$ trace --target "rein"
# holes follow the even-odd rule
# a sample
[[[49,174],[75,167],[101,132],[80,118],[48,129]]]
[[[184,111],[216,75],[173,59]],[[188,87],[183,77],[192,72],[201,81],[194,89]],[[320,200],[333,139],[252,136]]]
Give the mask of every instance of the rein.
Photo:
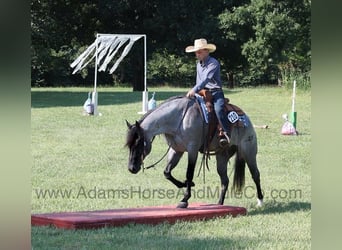
[[[203,130],[203,134],[202,136],[204,140],[203,147],[203,151],[202,158],[199,170],[198,171],[197,177],[199,176],[203,166],[203,182],[205,185],[205,169],[206,167],[209,172],[209,167],[208,160],[210,159],[210,155],[211,155],[210,151],[208,150],[209,144],[208,138],[205,136],[205,132],[204,128],[205,122],[203,118],[202,128],[203,126],[202,132]],[[199,103],[196,99],[196,102],[201,113],[201,108]]]
[[[148,169],[154,167],[163,159],[164,159],[168,152],[171,146],[169,146],[167,150],[163,156],[162,156],[160,160],[159,160],[153,164],[148,166],[149,167],[143,167],[143,171],[144,169]]]

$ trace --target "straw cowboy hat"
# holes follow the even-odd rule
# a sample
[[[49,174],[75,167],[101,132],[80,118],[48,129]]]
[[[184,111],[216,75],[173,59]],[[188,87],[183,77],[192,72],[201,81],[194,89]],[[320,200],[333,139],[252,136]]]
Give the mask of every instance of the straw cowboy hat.
[[[202,39],[196,39],[194,42],[194,46],[190,46],[186,47],[185,52],[189,53],[191,52],[195,52],[202,49],[208,49],[210,53],[211,52],[214,52],[216,49],[216,45],[212,44],[208,44],[206,39],[200,38]]]

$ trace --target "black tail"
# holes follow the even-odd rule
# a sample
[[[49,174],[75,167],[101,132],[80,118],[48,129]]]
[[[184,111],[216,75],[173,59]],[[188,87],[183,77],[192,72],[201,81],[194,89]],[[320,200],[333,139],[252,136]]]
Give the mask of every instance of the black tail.
[[[244,187],[245,181],[245,160],[239,156],[239,152],[237,152],[235,160],[235,167],[233,184],[233,188],[235,192],[241,192],[243,187]]]

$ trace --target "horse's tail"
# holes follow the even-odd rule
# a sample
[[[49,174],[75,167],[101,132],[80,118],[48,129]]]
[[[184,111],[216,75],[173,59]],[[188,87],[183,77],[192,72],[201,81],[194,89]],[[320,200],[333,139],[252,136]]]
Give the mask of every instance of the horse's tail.
[[[235,167],[233,184],[233,188],[235,192],[241,192],[243,187],[244,187],[245,181],[245,160],[239,156],[239,152],[237,152],[235,160]]]

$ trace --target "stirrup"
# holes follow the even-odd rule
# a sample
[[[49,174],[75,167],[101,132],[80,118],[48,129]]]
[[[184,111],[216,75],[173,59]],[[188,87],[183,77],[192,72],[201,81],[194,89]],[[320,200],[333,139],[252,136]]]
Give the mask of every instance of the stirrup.
[[[229,144],[230,144],[230,139],[227,133],[225,132],[221,133],[220,132],[220,136],[219,139],[220,137],[219,143],[221,147],[223,147]]]

